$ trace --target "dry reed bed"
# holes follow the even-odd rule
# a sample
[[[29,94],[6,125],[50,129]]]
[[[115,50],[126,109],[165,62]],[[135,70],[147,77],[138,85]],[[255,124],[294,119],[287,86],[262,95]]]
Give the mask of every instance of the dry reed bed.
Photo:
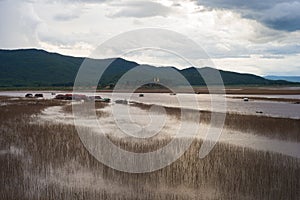
[[[174,163],[158,171],[140,174],[130,174],[114,170],[100,163],[91,156],[83,146],[77,134],[74,126],[69,125],[45,123],[41,124],[29,123],[36,119],[29,116],[37,114],[47,106],[53,106],[61,103],[45,101],[38,105],[23,103],[24,104],[1,106],[0,110],[1,114],[0,139],[1,151],[5,150],[9,152],[0,154],[0,199],[297,199],[300,195],[300,160],[293,158],[267,152],[260,152],[244,148],[219,143],[205,159],[199,159],[198,154],[202,141],[196,139],[187,152]],[[121,138],[110,136],[109,138],[116,144],[123,148],[135,151],[147,151],[155,149],[158,143],[167,143],[168,140],[153,140],[149,143],[134,141],[128,138]],[[83,177],[73,180],[82,171],[88,171],[92,176],[88,179]],[[20,149],[20,154],[9,150],[13,148]],[[99,180],[103,180],[102,184],[97,185]],[[83,183],[77,181],[83,179]]]
[[[226,113],[226,116],[224,124],[224,128],[255,134],[269,137],[274,138],[300,142],[300,119],[282,118],[257,115],[244,115],[236,113]],[[180,118],[181,116],[181,112],[183,109],[185,113],[190,113],[191,117],[196,112],[200,112],[200,123],[210,123],[212,113],[209,111],[198,111],[190,109],[186,109],[171,107],[163,106],[167,114]],[[146,110],[148,110],[154,105],[135,102],[131,106],[136,106],[140,108]],[[217,113],[213,113],[217,116],[224,114]],[[190,118],[192,121],[193,117]],[[190,119],[187,117],[188,121]]]

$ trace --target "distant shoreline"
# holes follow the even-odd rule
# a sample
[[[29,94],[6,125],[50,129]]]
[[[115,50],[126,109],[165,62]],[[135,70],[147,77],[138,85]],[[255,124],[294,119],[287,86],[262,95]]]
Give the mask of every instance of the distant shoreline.
[[[264,87],[262,86],[255,86],[251,87],[247,86],[243,87],[234,86],[230,87],[225,87],[225,92],[226,94],[255,95],[300,95],[300,86],[296,86],[292,87],[288,86],[273,87],[269,86]],[[57,88],[53,87],[49,88],[45,87],[34,87],[30,88],[1,88],[0,91],[6,92],[13,91],[11,92],[18,91],[45,91],[49,92],[53,91],[62,92],[72,92],[74,88],[70,87],[66,88],[67,87]],[[172,91],[167,89],[146,89],[142,88],[144,89],[138,89],[133,93],[172,93]],[[106,93],[117,92],[122,93],[131,92],[131,90],[123,90],[115,91],[112,89],[99,89],[101,90],[97,90],[97,92],[102,93]],[[194,89],[195,93],[202,94],[208,94],[211,92],[209,92],[207,88],[203,87],[194,87]],[[189,90],[182,88],[175,91],[178,93],[191,93],[190,90]],[[90,89],[92,90],[82,90],[85,92],[93,92],[94,90]],[[214,91],[210,93],[215,93]]]

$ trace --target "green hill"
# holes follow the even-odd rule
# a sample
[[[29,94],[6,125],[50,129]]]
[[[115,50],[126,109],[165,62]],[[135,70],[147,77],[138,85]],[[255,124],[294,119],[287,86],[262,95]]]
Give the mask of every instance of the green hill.
[[[19,50],[0,50],[0,87],[39,87],[72,86],[76,77],[76,75],[81,65],[85,58],[81,57],[64,56],[56,53],[50,53],[43,50],[29,49]],[[118,58],[113,61],[112,59],[94,60],[90,60],[98,67],[106,66],[108,63],[112,62],[103,75],[99,83],[102,86],[113,85],[128,71],[137,67],[139,67],[154,76],[159,76],[159,74],[168,74],[170,70],[176,69],[179,72],[193,85],[201,86],[205,84],[197,69],[193,67],[181,70],[171,67],[166,68],[162,67],[155,67],[147,65],[140,65],[134,62],[128,61],[121,58]],[[252,74],[243,74],[220,70],[221,75],[225,85],[276,85],[293,84],[286,81],[269,80]],[[215,69],[206,67],[199,69],[201,73],[208,74]],[[138,76],[131,77],[137,81],[143,79],[145,76]],[[170,81],[172,81],[172,77],[170,77]]]
[[[66,56],[55,53],[50,53],[43,50],[29,49],[24,50],[0,50],[0,87],[24,87],[47,86],[72,86],[76,77],[76,75],[81,65],[85,58]],[[126,61],[120,58],[114,60],[107,71],[105,73],[103,77],[103,84],[115,83],[126,71],[138,65],[137,63]],[[104,60],[94,60],[98,66],[102,66],[108,62],[111,62],[112,59],[106,59]]]

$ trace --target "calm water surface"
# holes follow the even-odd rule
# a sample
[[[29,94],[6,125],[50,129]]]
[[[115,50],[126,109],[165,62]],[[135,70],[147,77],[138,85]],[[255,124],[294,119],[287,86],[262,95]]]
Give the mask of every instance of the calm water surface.
[[[131,95],[123,93],[98,93],[95,95],[99,95],[103,97],[107,97],[112,99],[112,102],[117,99],[126,99],[143,103],[160,105],[174,107],[178,107],[194,109],[200,110],[215,111],[220,112],[224,111],[221,100],[217,98],[217,95],[201,94],[197,95],[193,94],[182,94],[172,95],[164,93],[145,93],[143,98],[138,96],[140,95],[136,93]],[[225,98],[226,100],[226,108],[227,112],[231,112],[244,114],[257,115],[264,115],[276,117],[295,118],[300,118],[300,104],[296,104],[285,102],[265,101],[253,100],[246,102],[240,99]],[[44,93],[44,98],[49,99],[54,98],[55,95],[50,94],[53,92],[45,91],[15,91],[13,92],[0,92],[0,96],[8,96],[23,97],[27,93]],[[254,96],[257,97],[278,98],[299,99],[300,102],[300,95],[228,95],[228,97]],[[53,91],[57,94],[71,93],[69,92],[57,92]],[[212,107],[211,100],[215,101],[214,107]],[[94,93],[84,93],[87,95],[94,95]],[[261,114],[258,114],[257,111],[262,112]]]

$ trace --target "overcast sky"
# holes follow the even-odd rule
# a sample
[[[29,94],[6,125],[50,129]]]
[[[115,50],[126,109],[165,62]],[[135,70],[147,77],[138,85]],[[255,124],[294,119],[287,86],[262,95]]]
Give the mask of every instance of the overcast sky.
[[[37,48],[69,55],[80,56],[88,56],[100,44],[121,33],[141,28],[147,28],[151,27],[167,29],[180,33],[193,40],[205,50],[217,68],[241,72],[255,73],[261,75],[300,75],[300,0],[183,0],[179,1],[159,0],[65,0],[0,0],[0,48],[5,49],[28,48]],[[171,60],[156,58],[151,54],[138,52],[140,53],[133,56],[137,62],[166,65],[175,65],[181,68],[185,67]]]

